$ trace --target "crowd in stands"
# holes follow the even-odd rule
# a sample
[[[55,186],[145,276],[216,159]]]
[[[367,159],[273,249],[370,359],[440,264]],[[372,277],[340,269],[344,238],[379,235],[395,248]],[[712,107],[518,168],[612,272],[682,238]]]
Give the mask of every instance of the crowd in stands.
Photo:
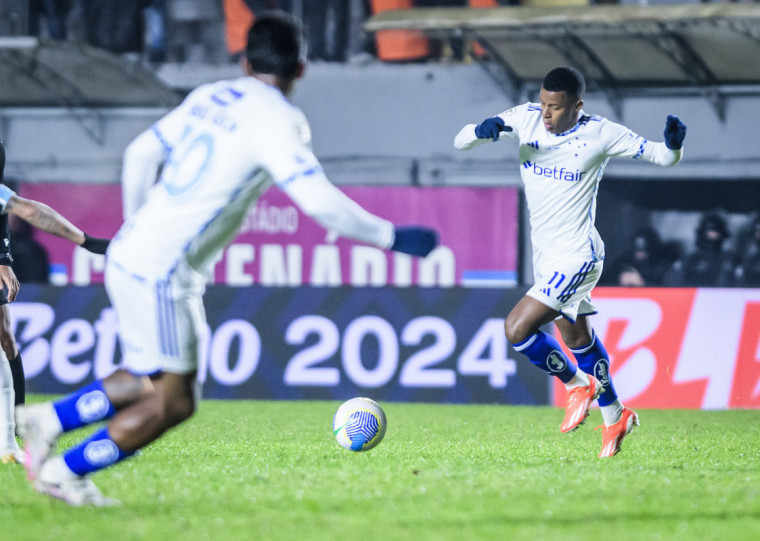
[[[256,15],[268,10],[282,10],[294,13],[303,19],[307,32],[310,61],[345,62],[353,56],[375,55],[381,60],[391,62],[416,62],[452,54],[460,59],[463,55],[462,43],[442,43],[418,31],[392,30],[379,32],[374,36],[365,34],[361,26],[369,16],[388,10],[437,7],[459,7],[486,8],[521,4],[518,0],[178,0],[29,0],[29,34],[57,40],[78,40],[113,52],[139,55],[152,63],[167,61],[181,62],[197,60],[183,50],[209,39],[208,33],[217,33],[211,47],[225,43],[228,60],[237,61],[244,46],[247,31]],[[534,3],[541,0],[524,0],[523,3]]]
[[[117,2],[105,0],[28,0],[29,12],[29,34],[54,40],[76,40],[116,53],[126,53],[145,54],[149,61],[163,61],[166,56],[166,47],[167,7],[172,0],[121,0]]]
[[[569,5],[625,3],[623,0],[255,0],[28,0],[29,9],[29,34],[60,40],[78,40],[113,52],[137,55],[153,64],[165,61],[182,62],[199,60],[198,55],[188,54],[187,49],[197,49],[201,44],[207,49],[226,47],[225,55],[202,55],[215,61],[221,57],[236,61],[242,51],[247,31],[256,15],[268,10],[281,10],[294,13],[303,19],[307,32],[310,61],[345,62],[353,57],[371,55],[388,62],[412,62],[451,57],[458,61],[469,54],[462,40],[442,41],[414,30],[386,30],[368,36],[361,27],[369,16],[388,10],[443,7],[493,8],[502,6]],[[474,55],[484,54],[477,44],[472,44]]]
[[[658,231],[650,226],[635,232],[631,245],[621,256],[612,260],[604,271],[603,281],[605,285],[644,287],[670,286],[677,287],[760,287],[760,213],[756,213],[735,231],[730,230],[728,216],[718,209],[705,212],[700,218],[694,233],[694,243],[692,249],[684,250],[680,242],[663,239]]]

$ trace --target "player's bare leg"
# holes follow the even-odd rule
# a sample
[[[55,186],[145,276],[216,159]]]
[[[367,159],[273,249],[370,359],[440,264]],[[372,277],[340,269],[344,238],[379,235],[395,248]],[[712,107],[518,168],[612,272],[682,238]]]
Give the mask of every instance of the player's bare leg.
[[[579,316],[574,324],[563,318],[555,322],[564,342],[568,348],[575,349],[587,344],[592,340],[592,331],[590,322],[587,316]]]
[[[109,423],[109,431],[114,442],[121,448],[127,451],[134,451],[143,447],[156,439],[169,429],[189,418],[195,411],[194,389],[196,373],[187,374],[164,373],[154,380],[152,391],[134,403],[118,412]]]
[[[142,375],[136,375],[124,370],[118,370],[103,380],[105,391],[109,399],[117,411],[121,410],[133,403],[151,394],[153,390],[153,383],[150,377]]]
[[[598,396],[602,388],[595,379],[578,370],[575,364],[565,356],[559,344],[554,337],[540,330],[541,326],[554,320],[560,313],[532,297],[526,295],[517,304],[505,320],[505,333],[515,350],[524,353],[532,363],[548,373],[557,377],[563,382],[568,390],[568,397],[564,418],[560,428],[561,432],[568,432],[576,428],[585,421],[590,405]]]
[[[25,409],[24,414],[28,453],[27,471],[37,490],[72,505],[110,506],[119,503],[103,496],[89,478],[90,474],[131,456],[136,450],[153,441],[170,428],[192,415],[195,405],[194,388],[195,374],[181,375],[164,373],[150,379],[146,376],[137,376],[125,371],[118,371],[101,382],[97,382],[53,404],[44,404]],[[59,434],[110,417],[111,421],[84,441],[66,450],[63,454],[48,459]]]
[[[512,344],[516,344],[525,340],[534,334],[544,325],[554,320],[560,313],[530,296],[524,296],[515,306],[508,315],[505,321],[505,333],[508,339]]]
[[[60,412],[69,413],[66,421],[62,421],[54,403],[50,402],[17,408],[18,428],[24,440],[26,454],[25,463],[28,478],[35,482],[41,469],[52,453],[59,437],[62,433],[106,418],[109,410],[113,413],[124,408],[152,392],[153,386],[148,376],[137,376],[124,370],[118,370],[102,381],[94,383],[71,395],[69,399],[65,398],[58,401]],[[80,421],[75,414],[68,410],[81,410],[83,417]]]

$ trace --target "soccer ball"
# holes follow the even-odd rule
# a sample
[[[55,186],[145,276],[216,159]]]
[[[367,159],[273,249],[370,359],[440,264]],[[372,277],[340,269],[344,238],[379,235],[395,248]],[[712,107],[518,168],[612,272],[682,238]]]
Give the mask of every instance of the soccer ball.
[[[344,402],[337,410],[333,419],[333,429],[334,435],[339,444],[346,449],[353,451],[365,451],[373,448],[381,442],[385,434],[387,425],[385,413],[378,403],[368,398],[358,397]]]

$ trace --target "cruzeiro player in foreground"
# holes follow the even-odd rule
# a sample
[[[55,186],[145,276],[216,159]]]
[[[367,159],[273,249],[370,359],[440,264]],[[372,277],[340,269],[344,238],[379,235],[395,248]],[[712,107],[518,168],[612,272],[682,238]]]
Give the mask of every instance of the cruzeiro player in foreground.
[[[20,409],[19,419],[26,441],[26,469],[36,489],[73,505],[107,506],[116,502],[103,496],[90,479],[90,474],[126,459],[193,414],[197,399],[195,390],[200,338],[206,326],[202,299],[206,275],[224,247],[232,240],[251,206],[273,182],[304,211],[327,229],[375,246],[425,257],[438,243],[436,231],[420,226],[399,227],[362,209],[328,181],[311,148],[310,130],[303,113],[286,99],[295,81],[302,75],[306,58],[300,24],[288,15],[274,13],[258,16],[249,33],[246,54],[248,76],[202,86],[189,94],[183,103],[130,143],[124,156],[123,183],[126,222],[115,237],[107,255],[106,288],[118,316],[124,366],[105,379],[96,381],[57,401]],[[108,419],[108,423],[84,441],[55,456],[50,456],[60,434]],[[159,184],[151,188],[154,177],[163,163]]]
[[[19,290],[19,283],[11,267],[12,260],[7,223],[7,217],[12,214],[26,221],[34,227],[71,241],[94,253],[104,254],[110,240],[91,237],[72,224],[55,210],[40,202],[20,197],[5,184],[0,184],[0,270],[0,344],[0,417],[0,459],[1,463],[23,462],[23,454],[19,447],[15,437],[15,423],[14,410],[16,405],[23,403],[24,389],[24,373],[15,339],[11,330],[11,318],[8,303],[14,302]],[[4,142],[0,141],[0,182],[4,176],[6,157]]]
[[[623,439],[639,421],[636,413],[622,404],[614,388],[609,371],[609,356],[587,317],[597,312],[591,301],[590,293],[599,280],[603,268],[604,245],[594,225],[597,192],[604,168],[611,157],[642,159],[664,166],[672,166],[680,162],[686,127],[677,117],[669,116],[666,121],[663,143],[649,141],[620,125],[598,116],[586,114],[582,109],[585,86],[584,78],[575,68],[559,67],[549,72],[543,80],[539,103],[526,103],[507,110],[480,123],[465,126],[455,138],[456,149],[469,149],[489,141],[514,138],[519,141],[519,162],[530,218],[535,283],[508,315],[505,322],[506,336],[516,350],[526,355],[533,364],[562,380],[569,392],[561,432],[569,432],[584,422],[593,399],[598,399],[604,423],[600,458],[618,454]],[[539,329],[553,319],[578,366],[565,356],[555,338]]]

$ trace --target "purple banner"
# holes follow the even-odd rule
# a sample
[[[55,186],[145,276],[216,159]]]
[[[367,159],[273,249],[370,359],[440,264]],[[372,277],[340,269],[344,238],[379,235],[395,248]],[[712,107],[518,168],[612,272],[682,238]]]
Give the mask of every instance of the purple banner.
[[[226,249],[214,270],[213,283],[235,286],[261,285],[268,286],[409,286],[413,285],[447,287],[464,286],[502,287],[516,285],[518,264],[518,190],[514,188],[488,188],[342,187],[343,191],[367,210],[398,224],[424,224],[435,228],[441,233],[441,246],[423,261],[401,254],[387,252],[341,238],[336,239],[300,211],[284,193],[276,189],[269,190],[247,216],[236,239]],[[112,236],[121,223],[121,194],[119,185],[25,184],[19,194],[51,205],[88,233],[95,236]],[[51,263],[59,269],[58,282],[85,285],[102,282],[103,260],[58,238],[38,232],[37,237],[49,251]]]

